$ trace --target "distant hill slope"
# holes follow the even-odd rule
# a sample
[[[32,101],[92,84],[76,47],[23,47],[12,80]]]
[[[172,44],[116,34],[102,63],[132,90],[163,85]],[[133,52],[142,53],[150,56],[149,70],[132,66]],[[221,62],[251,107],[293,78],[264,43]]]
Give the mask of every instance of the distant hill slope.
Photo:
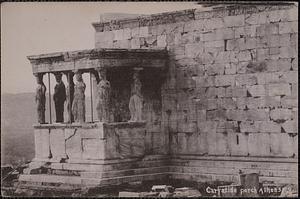
[[[36,106],[34,100],[35,93],[22,93],[18,94],[2,94],[1,97],[1,165],[7,164],[11,164],[16,165],[19,161],[23,162],[27,160],[31,160],[34,156],[34,145],[33,124],[35,124],[37,120],[36,111]],[[86,109],[87,121],[89,121],[90,115],[90,98],[86,96]],[[47,95],[46,104],[46,121],[49,121],[49,108],[48,104],[49,100]],[[55,121],[55,116],[53,100],[52,100],[52,121]],[[67,112],[65,108],[65,114]]]

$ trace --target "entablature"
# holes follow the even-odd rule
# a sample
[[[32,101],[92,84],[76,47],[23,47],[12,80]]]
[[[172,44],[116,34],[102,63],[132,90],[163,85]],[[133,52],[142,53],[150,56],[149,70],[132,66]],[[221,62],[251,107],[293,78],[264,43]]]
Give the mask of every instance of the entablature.
[[[95,49],[76,51],[62,52],[45,54],[28,56],[28,58],[32,65],[32,69],[34,74],[38,73],[59,72],[69,71],[84,70],[100,68],[130,67],[153,68],[159,68],[164,69],[166,66],[167,56],[168,56],[166,48],[152,49],[114,49],[102,48],[100,49]]]

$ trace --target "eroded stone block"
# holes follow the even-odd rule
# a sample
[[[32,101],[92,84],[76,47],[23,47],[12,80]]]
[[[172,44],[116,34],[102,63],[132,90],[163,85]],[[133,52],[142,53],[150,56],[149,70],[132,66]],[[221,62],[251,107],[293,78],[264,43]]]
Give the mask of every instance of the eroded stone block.
[[[281,128],[279,124],[275,122],[267,121],[262,121],[264,122],[260,122],[259,125],[259,132],[266,133],[279,133],[281,132]]]
[[[51,129],[50,134],[50,151],[51,149],[52,158],[55,159],[59,160],[62,158],[66,158],[66,154],[65,151],[66,151],[65,147],[65,137],[64,130],[62,129]]]
[[[234,86],[235,80],[235,75],[217,75],[215,79],[215,85],[218,86]]]
[[[280,22],[279,25],[279,34],[290,33],[294,33],[298,32],[298,22],[294,21],[296,22]]]
[[[249,86],[257,84],[257,76],[252,74],[244,74],[246,75],[242,74],[244,75],[237,75],[235,79],[235,81],[237,86],[243,85],[247,85]]]
[[[293,119],[292,118],[292,111],[289,109],[274,109],[270,111],[270,118],[274,121],[289,120]]]
[[[281,95],[290,96],[291,94],[291,86],[288,84],[269,84],[268,86],[267,84],[267,89],[269,97],[270,96],[283,96]]]
[[[281,126],[283,129],[285,133],[298,133],[298,127],[297,129],[298,124],[297,126],[297,121],[293,120],[294,121],[285,121],[285,122],[281,124]]]
[[[228,134],[229,138],[229,148],[231,156],[236,156],[234,155],[241,156],[247,156],[248,154],[248,140],[249,138],[248,134],[236,133],[230,133]]]
[[[251,133],[250,132],[248,141],[249,153],[250,156],[266,156],[270,155],[270,139],[269,134],[265,133]]]
[[[246,122],[241,122],[240,125],[240,131],[243,133],[255,133],[259,132],[259,126],[257,122],[253,122],[245,121]]]
[[[50,152],[50,134],[48,129],[36,129],[34,130],[35,142],[35,158],[39,158],[43,159],[45,158],[49,158]]]
[[[269,116],[269,110],[267,109],[250,109],[246,111],[246,116],[247,120],[254,121],[264,121],[268,120]]]
[[[233,27],[244,26],[245,24],[245,19],[244,15],[239,15],[235,16],[228,16],[224,17],[224,26],[227,27]]]
[[[265,96],[266,94],[266,92],[265,85],[251,85],[253,86],[248,86],[247,89],[249,94],[253,97],[261,96]]]

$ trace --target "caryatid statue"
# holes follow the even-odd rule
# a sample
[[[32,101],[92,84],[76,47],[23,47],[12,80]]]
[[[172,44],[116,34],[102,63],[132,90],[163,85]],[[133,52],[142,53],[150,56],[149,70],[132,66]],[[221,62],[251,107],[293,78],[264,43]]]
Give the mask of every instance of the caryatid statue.
[[[97,95],[98,93],[97,107],[96,107],[98,118],[100,122],[108,122],[109,120],[109,110],[110,90],[111,88],[110,83],[106,78],[106,69],[100,68],[98,69],[97,69],[99,76],[100,80],[98,84],[97,85]]]
[[[74,118],[75,122],[77,122],[81,123],[85,122],[85,92],[86,86],[83,80],[81,72],[77,71],[75,75],[76,77],[77,83],[75,84],[74,91],[74,97],[72,105],[72,111]]]
[[[66,89],[67,103],[68,118],[68,122],[73,122],[74,120],[74,119],[71,108],[72,106],[74,95],[74,84],[73,79],[74,73],[70,72],[71,73],[67,73],[68,85]]]
[[[43,74],[35,74],[37,82],[38,85],[36,89],[35,101],[37,106],[37,109],[38,123],[43,124],[45,123],[45,111],[46,97],[45,95],[46,91],[46,87],[43,82]]]
[[[131,92],[132,94],[130,98],[129,104],[130,116],[131,116],[130,121],[142,121],[142,112],[143,102],[142,98],[141,89],[142,85],[140,79],[139,72],[141,69],[140,70],[139,68],[134,70],[133,79],[133,83],[131,87]]]
[[[62,74],[60,73],[56,73],[55,76],[56,82],[57,82],[54,89],[54,93],[53,97],[55,105],[56,117],[56,122],[64,122],[64,104],[66,100],[66,91],[65,86],[62,80]]]

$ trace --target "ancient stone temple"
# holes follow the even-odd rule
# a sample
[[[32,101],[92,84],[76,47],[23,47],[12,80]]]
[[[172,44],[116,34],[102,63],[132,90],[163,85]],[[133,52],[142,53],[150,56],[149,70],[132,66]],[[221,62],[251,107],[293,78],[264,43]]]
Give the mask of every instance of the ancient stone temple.
[[[95,49],[28,56],[32,66],[33,74],[37,76],[37,110],[39,118],[34,126],[35,144],[35,157],[19,179],[22,186],[33,187],[47,185],[82,187],[102,186],[136,181],[157,180],[164,178],[181,179],[200,182],[218,181],[237,182],[241,173],[258,173],[260,182],[281,184],[298,182],[298,143],[298,9],[296,5],[269,6],[263,5],[243,7],[219,8],[204,8],[200,10],[188,10],[159,14],[143,17],[106,22],[92,23],[95,30]],[[52,107],[45,107],[45,100],[54,100],[46,95],[46,90],[51,93],[50,85],[42,82],[45,75],[57,75],[56,103],[56,122],[45,121],[45,113]],[[86,107],[85,103],[87,91],[91,93],[94,106]],[[87,121],[86,113],[89,108],[98,116]],[[83,82],[82,74],[90,74],[91,82]],[[61,82],[60,75],[66,75],[68,82]],[[62,112],[68,112],[68,117],[62,118]],[[85,89],[91,83],[91,92]],[[62,103],[67,103],[67,108],[63,109]]]

